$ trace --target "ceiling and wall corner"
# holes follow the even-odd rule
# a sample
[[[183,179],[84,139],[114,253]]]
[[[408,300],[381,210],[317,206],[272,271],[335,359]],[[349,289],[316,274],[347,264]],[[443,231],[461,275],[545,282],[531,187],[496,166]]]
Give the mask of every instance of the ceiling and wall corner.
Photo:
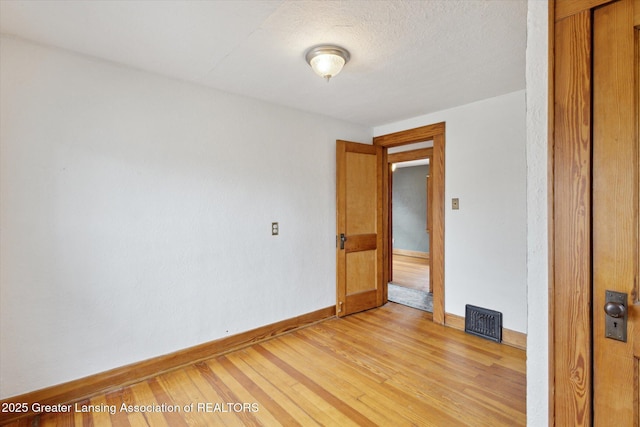
[[[524,89],[527,1],[410,0],[368,1],[257,0],[224,2],[172,1],[129,1],[125,2],[52,0],[44,2],[4,0],[0,4],[0,32],[95,57],[237,94],[369,126],[375,126],[425,114]],[[303,57],[309,48],[320,43],[338,44],[351,51],[351,60],[339,76],[327,83],[312,72]]]

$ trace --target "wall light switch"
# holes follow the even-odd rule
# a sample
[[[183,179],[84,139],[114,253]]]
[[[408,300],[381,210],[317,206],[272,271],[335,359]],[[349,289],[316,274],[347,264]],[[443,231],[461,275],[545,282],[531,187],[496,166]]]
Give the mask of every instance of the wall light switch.
[[[452,209],[455,210],[459,210],[459,198],[453,198],[452,201]]]
[[[274,235],[274,236],[279,234],[279,226],[278,222],[272,222],[272,235]]]

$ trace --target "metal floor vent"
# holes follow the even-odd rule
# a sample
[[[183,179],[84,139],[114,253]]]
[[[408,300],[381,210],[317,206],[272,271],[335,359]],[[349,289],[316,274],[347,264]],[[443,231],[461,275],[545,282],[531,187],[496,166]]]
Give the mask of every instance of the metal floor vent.
[[[494,341],[500,343],[502,339],[502,313],[496,311],[470,305],[465,305],[465,332]]]

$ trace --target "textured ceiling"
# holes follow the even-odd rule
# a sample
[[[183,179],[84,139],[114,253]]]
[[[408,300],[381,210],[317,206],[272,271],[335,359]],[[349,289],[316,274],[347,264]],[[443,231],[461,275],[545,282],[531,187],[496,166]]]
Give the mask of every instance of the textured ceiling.
[[[254,0],[214,1],[61,0],[33,1],[0,0],[0,32],[105,59],[137,68],[298,109],[326,115],[365,125],[376,126],[519,90],[525,88],[526,0],[481,0],[307,1],[297,0],[263,1]],[[320,43],[338,44],[351,51],[351,60],[342,72],[328,83],[313,73],[304,60],[305,50]]]

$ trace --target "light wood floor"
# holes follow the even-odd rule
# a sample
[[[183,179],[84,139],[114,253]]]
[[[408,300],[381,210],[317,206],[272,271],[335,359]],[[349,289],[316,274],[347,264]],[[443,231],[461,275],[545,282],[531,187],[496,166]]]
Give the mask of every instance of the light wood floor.
[[[427,259],[394,254],[392,255],[393,269],[393,274],[392,283],[397,285],[414,289],[426,292],[430,292],[429,279],[429,262]]]
[[[431,323],[431,314],[389,302],[380,308],[338,319],[334,318],[285,335],[155,377],[134,385],[78,403],[116,409],[114,414],[96,413],[43,414],[37,420],[27,419],[11,425],[33,425],[98,426],[309,426],[314,425],[337,426],[525,426],[525,352]],[[122,403],[129,405],[176,405],[180,408],[193,404],[194,411],[133,413],[121,412]]]

